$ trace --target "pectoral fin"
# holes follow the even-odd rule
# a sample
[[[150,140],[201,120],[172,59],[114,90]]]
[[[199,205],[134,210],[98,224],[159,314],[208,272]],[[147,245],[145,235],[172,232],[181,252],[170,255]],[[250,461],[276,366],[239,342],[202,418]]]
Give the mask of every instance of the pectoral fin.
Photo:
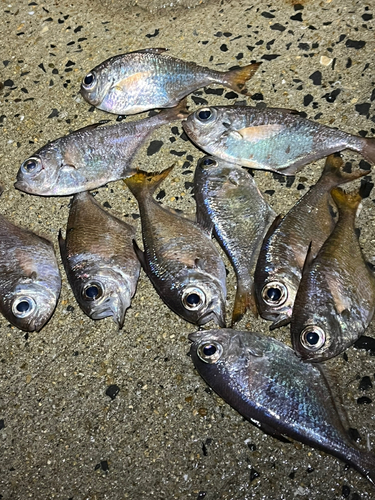
[[[263,125],[251,127],[240,129],[236,131],[242,138],[248,142],[256,143],[257,142],[268,139],[275,136],[281,132],[281,130],[285,128],[283,125],[273,124],[271,125]]]

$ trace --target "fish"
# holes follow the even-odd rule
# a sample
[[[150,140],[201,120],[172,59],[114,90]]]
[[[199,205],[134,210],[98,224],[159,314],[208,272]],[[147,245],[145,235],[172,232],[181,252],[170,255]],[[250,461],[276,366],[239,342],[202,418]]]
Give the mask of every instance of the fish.
[[[287,175],[293,175],[308,163],[345,149],[350,149],[359,153],[371,164],[375,164],[375,138],[365,138],[347,133],[304,118],[292,110],[273,108],[260,109],[255,107],[239,106],[214,106],[199,109],[189,115],[183,123],[184,130],[193,143],[207,153],[227,161],[251,168],[278,172]]]
[[[360,192],[346,193],[338,187],[330,192],[339,212],[339,219],[334,229],[314,259],[308,253],[302,278],[297,293],[291,323],[291,337],[294,350],[304,361],[321,362],[338,355],[355,342],[364,332],[373,317],[375,308],[375,276],[364,259],[355,230],[355,217],[362,200]]]
[[[247,94],[246,83],[253,75],[259,67],[260,63],[251,64],[244,67],[224,72],[217,71],[175,58],[165,53],[167,49],[161,48],[149,48],[112,57],[103,62],[90,71],[83,79],[81,86],[81,95],[89,103],[104,111],[121,115],[127,115],[134,114],[157,108],[169,108],[177,105],[180,100],[198,88],[212,84],[218,84],[228,87],[241,94]]]
[[[349,425],[333,375],[323,364],[305,363],[297,357],[291,348],[273,338],[247,331],[237,331],[229,329],[204,330],[188,335],[192,343],[190,353],[195,367],[203,379],[219,396],[248,420],[265,432],[277,438],[290,438],[330,454],[349,464],[364,476],[375,486],[375,455],[358,447],[349,436]]]
[[[60,253],[69,282],[75,297],[82,310],[91,318],[97,320],[111,316],[120,329],[123,327],[126,312],[135,293],[140,272],[140,264],[133,248],[133,241],[136,231],[134,227],[115,217],[103,209],[90,193],[84,192],[73,195],[66,232],[66,239],[63,238],[60,230],[59,237]]]
[[[68,135],[55,140],[44,146],[23,162],[17,174],[16,188],[27,193],[42,196],[64,196],[97,188],[109,182],[115,181],[133,175],[136,170],[132,166],[133,159],[138,149],[156,128],[175,120],[181,119],[186,113],[186,101],[182,101],[179,106],[168,110],[164,110],[154,116],[135,121],[103,126],[99,123],[87,126]]]
[[[253,277],[259,253],[266,231],[276,217],[275,213],[264,199],[251,175],[242,168],[211,156],[206,156],[199,161],[195,171],[194,185],[195,197],[197,205],[197,221],[201,226],[209,228],[213,227],[213,233],[228,256],[236,273],[237,283],[236,297],[232,317],[232,325],[240,320],[248,308],[257,316],[257,310],[254,294],[254,281]]]
[[[357,169],[349,173],[344,171],[342,156],[330,155],[327,159],[321,176],[317,182],[292,208],[284,218],[279,217],[274,221],[264,239],[260,252],[254,275],[256,300],[259,313],[262,318],[273,321],[270,330],[288,324],[291,320],[292,312],[298,287],[301,280],[303,267],[310,247],[310,256],[315,257],[323,244],[331,233],[335,225],[335,219],[333,215],[334,204],[330,194],[331,189],[340,184],[346,183],[365,175],[369,170]]]
[[[212,242],[210,233],[205,231],[189,219],[178,214],[171,209],[160,205],[152,196],[153,192],[168,175],[174,167],[170,167],[159,173],[149,173],[139,170],[134,176],[123,180],[137,200],[141,218],[144,252],[135,243],[135,248],[143,268],[159,295],[169,308],[179,315],[185,320],[193,324],[202,325],[212,320],[220,326],[225,326],[226,277],[225,266],[219,253]]]
[[[61,288],[61,277],[58,266],[53,245],[51,241],[28,230],[15,225],[3,216],[0,216],[0,313],[13,325],[21,330],[29,332],[40,331],[52,316],[57,304]]]

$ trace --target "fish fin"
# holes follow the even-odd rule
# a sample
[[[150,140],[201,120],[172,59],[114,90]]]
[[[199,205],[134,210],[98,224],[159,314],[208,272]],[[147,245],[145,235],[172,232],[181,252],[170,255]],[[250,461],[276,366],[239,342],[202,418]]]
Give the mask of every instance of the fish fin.
[[[63,265],[66,271],[69,268],[67,256],[66,243],[66,239],[63,238],[61,229],[60,228],[58,236],[58,240],[60,252],[61,257]]]
[[[141,265],[145,272],[147,272],[147,265],[144,251],[141,250],[138,245],[137,243],[133,238],[133,248],[138,259],[141,264]]]
[[[258,422],[253,419],[250,419],[251,423],[252,423],[257,427],[267,434],[277,439],[282,442],[287,443],[291,443],[291,441],[284,436],[269,425],[262,422]]]
[[[225,73],[225,83],[238,93],[246,95],[250,95],[247,90],[246,85],[245,85],[248,80],[252,78],[252,77],[258,69],[261,63],[254,63],[241,68],[234,69],[229,71]]]
[[[269,110],[281,112],[288,114],[299,115],[301,112],[297,110],[290,108],[284,108],[268,107],[267,105],[266,109]]]
[[[151,196],[162,182],[169,174],[174,167],[174,165],[161,172],[153,173],[149,173],[145,171],[139,170],[132,176],[124,180],[124,182],[128,187],[136,199],[140,198],[146,193]]]
[[[145,48],[147,49],[142,49],[131,52],[129,53],[145,53],[156,54],[160,54],[169,50],[166,48]]]
[[[273,322],[269,327],[270,332],[271,331],[280,327],[287,325],[291,322],[291,317],[287,315],[280,315],[278,319]]]
[[[314,256],[312,252],[312,241],[310,241],[306,255],[303,267],[301,271],[301,276],[304,276],[308,271],[312,262],[313,262],[314,258]]]
[[[362,200],[359,190],[354,191],[350,193],[343,191],[341,188],[337,187],[331,190],[331,195],[340,212],[348,209],[353,211],[357,209],[360,204]]]
[[[96,123],[92,123],[94,124],[87,125],[81,128],[74,131],[73,133],[81,132],[90,130],[95,129],[103,125],[105,123],[98,122]],[[107,122],[108,121],[104,122],[107,123]]]
[[[211,236],[214,228],[214,224],[205,210],[202,209],[200,205],[197,204],[196,209],[196,222],[202,230]]]
[[[343,169],[344,163],[342,157],[338,154],[332,154],[327,157],[324,168],[322,173],[321,178],[332,177],[336,183],[336,185],[346,183],[361,177],[369,173],[369,170],[357,169],[351,172],[345,172]]]
[[[121,80],[117,81],[111,88],[112,88],[124,93],[129,92],[129,90],[133,91],[134,89],[139,88],[139,81],[149,76],[151,72],[150,71],[146,71],[144,72],[140,72],[134,73]]]
[[[177,120],[185,119],[189,114],[189,112],[187,106],[187,99],[186,97],[180,101],[177,105],[171,108],[166,108],[159,112],[159,116],[165,119],[166,122],[169,122]]]
[[[363,147],[360,152],[371,164],[375,164],[375,138],[363,138]]]
[[[375,486],[375,456],[373,453],[363,450],[358,450],[359,452],[358,463],[357,461],[352,463],[353,467],[355,467],[363,476],[367,478],[372,485]]]
[[[277,215],[269,227],[265,235],[263,242],[266,242],[271,236],[275,231],[280,224],[283,219],[282,215],[278,214],[280,215]]]
[[[258,318],[258,312],[255,300],[254,293],[254,289],[253,284],[250,289],[247,289],[238,284],[236,294],[234,306],[232,314],[231,327],[240,320],[248,309]]]
[[[248,142],[256,143],[262,140],[268,139],[278,134],[281,130],[285,128],[284,125],[276,124],[272,124],[268,125],[262,125],[250,127],[245,128],[236,130],[236,131],[242,138]]]

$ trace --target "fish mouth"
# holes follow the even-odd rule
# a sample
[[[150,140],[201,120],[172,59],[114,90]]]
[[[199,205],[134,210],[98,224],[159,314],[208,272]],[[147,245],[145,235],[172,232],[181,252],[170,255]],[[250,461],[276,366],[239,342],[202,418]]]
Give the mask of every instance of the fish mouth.
[[[98,308],[92,315],[92,319],[98,320],[103,319],[107,317],[112,317],[113,321],[118,325],[119,329],[122,329],[124,324],[126,312],[130,305],[130,300],[126,297],[122,295],[118,295],[116,298],[112,297],[102,304],[102,307]]]
[[[291,321],[291,316],[284,314],[278,316],[269,327],[270,332],[271,331],[280,327],[288,325]]]
[[[17,180],[14,184],[14,187],[19,190],[23,192],[24,192],[28,193],[33,194],[32,191],[29,190],[29,185],[26,183],[22,181]]]
[[[218,306],[217,310],[211,310],[201,316],[198,320],[197,324],[199,325],[203,325],[212,320],[221,328],[226,328],[225,311],[223,308],[219,307]]]

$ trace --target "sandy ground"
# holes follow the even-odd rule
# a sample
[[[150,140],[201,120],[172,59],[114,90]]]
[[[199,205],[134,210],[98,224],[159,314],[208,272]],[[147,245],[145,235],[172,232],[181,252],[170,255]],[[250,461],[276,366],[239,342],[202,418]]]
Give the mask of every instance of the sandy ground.
[[[365,479],[337,459],[298,443],[284,444],[262,433],[216,396],[197,375],[190,361],[187,335],[196,329],[167,309],[143,273],[122,332],[110,319],[95,322],[86,317],[77,305],[64,275],[61,297],[53,318],[41,332],[25,334],[0,317],[1,348],[0,459],[0,498],[5,499],[117,500],[128,499],[330,499],[348,498],[352,500],[375,498],[375,490]],[[155,2],[78,2],[1,2],[0,145],[1,182],[6,190],[1,198],[1,212],[17,224],[31,228],[57,242],[58,231],[67,224],[69,198],[41,198],[14,190],[15,175],[22,161],[47,142],[93,122],[117,117],[92,109],[79,94],[80,81],[93,66],[113,55],[147,47],[167,47],[172,55],[220,70],[258,60],[264,63],[250,84],[254,99],[247,98],[247,103],[299,109],[320,122],[356,134],[375,136],[374,81],[374,34],[373,3],[350,0],[316,1],[264,1],[190,2],[196,8],[179,8],[183,2],[174,2],[173,9],[155,8]],[[175,163],[175,173],[162,185],[161,202],[193,214],[195,208],[191,190],[194,167],[202,154],[183,136],[180,122],[158,129],[137,155],[136,164],[146,170],[160,170]],[[352,427],[360,432],[363,446],[375,447],[374,388],[359,389],[360,380],[366,375],[374,383],[375,361],[366,350],[350,348],[345,355],[329,362],[336,375]],[[254,177],[277,213],[285,213],[319,176],[324,160],[308,166],[293,179],[257,171]],[[120,181],[99,189],[96,198],[129,221],[140,227],[136,202]],[[367,259],[375,265],[374,242],[375,192],[365,199],[358,221],[361,242]],[[201,88],[188,100],[192,110],[201,104],[231,104],[245,99],[226,89],[212,94]],[[268,323],[247,314],[238,327],[268,333]],[[228,276],[228,312],[232,309],[235,287],[233,271]],[[288,327],[273,332],[278,339],[289,342]],[[152,155],[147,149],[151,141],[163,141],[160,150]],[[113,401],[105,392],[113,384],[120,389]],[[374,336],[374,325],[370,325],[367,335]],[[357,164],[361,157],[347,154]],[[371,175],[364,180],[370,187]],[[152,13],[139,7],[151,7]]]

